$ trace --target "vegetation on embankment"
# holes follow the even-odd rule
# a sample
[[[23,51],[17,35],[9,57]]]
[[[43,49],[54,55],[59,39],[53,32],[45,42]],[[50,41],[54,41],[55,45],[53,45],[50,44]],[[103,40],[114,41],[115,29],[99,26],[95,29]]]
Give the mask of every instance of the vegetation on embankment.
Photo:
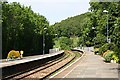
[[[116,62],[120,62],[120,40],[119,42],[120,38],[120,13],[119,15],[120,11],[120,1],[118,2],[90,2],[90,7],[91,5],[90,10],[91,10],[93,15],[92,16],[91,21],[92,19],[92,23],[95,29],[94,28],[95,32],[95,36],[93,40],[94,40],[95,48],[99,48],[99,53],[97,54],[103,55],[103,54],[108,52],[107,56],[106,54],[107,57],[103,57],[107,60],[106,58],[108,58],[108,57],[112,59],[116,60]],[[107,25],[108,27],[108,37],[109,41],[107,41]],[[104,10],[109,11],[105,13],[104,11],[106,11]],[[113,51],[112,55],[111,52],[111,51]],[[109,49],[110,51],[110,52],[108,51]]]
[[[98,48],[95,48],[94,53],[102,56],[105,60],[105,61],[109,62],[113,61],[118,63],[120,60],[119,56],[120,58],[119,51],[119,50],[117,46],[113,43],[108,43],[104,44],[102,47]]]

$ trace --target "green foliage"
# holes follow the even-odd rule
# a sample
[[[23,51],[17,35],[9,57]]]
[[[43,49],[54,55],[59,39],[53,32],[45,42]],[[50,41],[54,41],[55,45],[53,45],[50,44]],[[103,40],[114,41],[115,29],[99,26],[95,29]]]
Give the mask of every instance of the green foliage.
[[[55,39],[54,42],[54,46],[52,47],[56,48],[60,48],[60,40]]]
[[[82,46],[84,43],[83,37],[79,37],[79,40],[77,44]]]
[[[71,49],[72,40],[66,37],[61,37],[60,40],[60,45],[61,49],[68,50],[66,49]]]
[[[95,54],[98,54],[99,52],[99,48],[95,48],[94,51]]]
[[[113,51],[109,51],[104,57],[105,61],[110,62],[112,59],[112,57],[114,53]]]
[[[101,34],[96,34],[98,35],[94,38],[95,48],[98,48],[102,46],[106,41],[106,37],[105,36]]]
[[[54,32],[58,34],[60,36],[68,37],[77,36],[79,37],[80,36],[84,33],[82,32],[85,31],[85,33],[89,32],[89,27],[91,27],[90,24],[91,24],[90,21],[90,17],[88,17],[92,14],[89,12],[86,13],[72,17],[70,17],[66,19],[61,21],[62,22],[56,23],[53,25],[51,26],[54,27]],[[87,23],[89,24],[86,24]]]
[[[95,43],[95,47],[101,47],[100,50],[100,54],[110,48],[110,49],[114,51],[117,57],[120,58],[120,50],[117,48],[120,48],[120,22],[119,24],[120,20],[120,16],[119,18],[120,14],[119,15],[120,11],[120,2],[90,2],[90,6],[92,6],[88,9],[94,14],[91,17],[91,21],[93,26],[95,26],[95,28],[96,34],[100,34],[98,35],[94,38],[96,45]],[[107,34],[106,31],[107,33],[107,17],[108,19],[108,34],[109,32],[108,38],[110,38],[112,42],[112,44],[111,45],[105,44],[107,40],[106,38]],[[107,10],[108,12],[109,13],[105,13],[102,11]],[[111,46],[113,43],[113,47]]]
[[[119,62],[120,60],[118,55],[114,54],[113,53],[112,58],[113,60],[117,62]]]
[[[86,41],[86,46],[89,47],[90,47],[91,44],[90,41]]]
[[[114,51],[118,50],[118,47],[113,43],[108,43],[104,44],[101,48],[100,46],[99,53],[101,56],[105,51],[109,50]]]
[[[6,58],[7,54],[10,50],[24,50],[25,54],[23,55],[34,55],[42,53],[43,45],[43,31],[46,26],[47,30],[44,31],[45,39],[45,40],[49,40],[45,43],[50,45],[46,45],[45,49],[47,54],[48,50],[49,52],[49,48],[52,48],[53,44],[52,38],[53,38],[51,30],[52,29],[48,27],[49,25],[48,21],[47,20],[44,16],[33,12],[30,6],[28,7],[23,6],[25,5],[20,5],[20,3],[12,2],[14,3],[3,3],[2,6],[2,16],[3,20],[2,27],[2,38],[3,44],[2,49],[3,47],[3,53],[2,58]],[[29,53],[31,54],[28,54]]]
[[[78,46],[78,44],[77,44],[79,40],[79,38],[77,37],[70,37],[72,38],[64,37],[60,37],[54,40],[55,45],[53,46],[56,48],[60,48],[64,50],[64,49],[67,50],[71,50],[69,49],[74,48]]]
[[[70,38],[64,37],[59,37],[61,38],[57,38],[59,39],[55,41],[55,47],[58,47],[64,50],[70,50],[72,47],[73,42]]]
[[[70,37],[70,38],[72,41],[71,47],[73,47],[74,48],[79,46],[78,41],[79,43],[79,37]]]

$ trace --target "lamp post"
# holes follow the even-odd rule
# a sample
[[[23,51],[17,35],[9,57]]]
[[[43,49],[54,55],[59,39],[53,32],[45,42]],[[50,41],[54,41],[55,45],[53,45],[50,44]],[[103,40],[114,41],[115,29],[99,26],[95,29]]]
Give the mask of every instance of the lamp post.
[[[59,40],[58,39],[58,34],[54,34],[55,38],[55,41]]]
[[[103,12],[107,13],[107,42],[110,43],[110,39],[108,39],[109,34],[108,31],[108,12],[109,11],[105,10]]]
[[[95,45],[95,39],[94,41],[95,37],[95,27],[92,27],[92,29],[94,32],[93,31],[94,35],[94,40],[93,38],[94,42],[94,47]]]
[[[44,28],[43,31],[43,56],[45,53],[45,35],[44,30],[48,29],[46,28]]]

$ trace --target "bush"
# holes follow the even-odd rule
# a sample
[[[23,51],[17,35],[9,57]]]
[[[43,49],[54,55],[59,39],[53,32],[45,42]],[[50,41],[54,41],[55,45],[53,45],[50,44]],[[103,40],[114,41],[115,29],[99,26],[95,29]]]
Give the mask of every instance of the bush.
[[[100,46],[99,53],[100,55],[104,55],[102,54],[108,50],[115,51],[119,50],[118,49],[118,47],[113,43],[108,43],[104,44],[101,48]]]
[[[100,44],[96,44],[95,43],[94,48],[98,48],[102,46]]]
[[[110,52],[110,50],[107,50],[107,51],[103,53],[103,57],[105,57],[106,54]]]
[[[90,41],[86,41],[86,46],[88,47],[92,46],[91,45]]]
[[[113,54],[112,58],[114,58],[112,59],[118,63],[119,61],[119,57],[115,54]]]
[[[114,53],[113,51],[109,51],[108,53],[108,50],[104,56],[105,61],[110,62],[113,58],[112,57]]]
[[[96,54],[99,52],[99,48],[95,48],[94,51],[95,55]]]
[[[103,44],[104,46],[104,44],[106,41],[106,36],[105,36],[102,34],[97,34],[95,38],[94,39],[95,46],[93,47],[97,48],[101,47]]]
[[[73,42],[70,38],[66,37],[60,37],[59,39],[55,41],[55,43],[54,47],[56,47],[60,48],[64,50],[70,50],[72,47]]]

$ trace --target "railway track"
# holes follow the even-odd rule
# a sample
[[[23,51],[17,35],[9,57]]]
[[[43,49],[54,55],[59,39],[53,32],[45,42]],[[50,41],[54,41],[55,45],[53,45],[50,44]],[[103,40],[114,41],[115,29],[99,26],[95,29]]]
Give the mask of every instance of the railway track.
[[[44,65],[38,68],[34,69],[30,71],[27,71],[21,74],[15,75],[11,77],[6,78],[11,80],[15,79],[13,80],[17,79],[16,80],[28,79],[32,78],[37,79],[44,79],[48,77],[50,75],[56,71],[60,69],[69,63],[76,59],[78,55],[76,54],[79,54],[71,51],[65,51],[65,55],[53,61],[50,61]]]

